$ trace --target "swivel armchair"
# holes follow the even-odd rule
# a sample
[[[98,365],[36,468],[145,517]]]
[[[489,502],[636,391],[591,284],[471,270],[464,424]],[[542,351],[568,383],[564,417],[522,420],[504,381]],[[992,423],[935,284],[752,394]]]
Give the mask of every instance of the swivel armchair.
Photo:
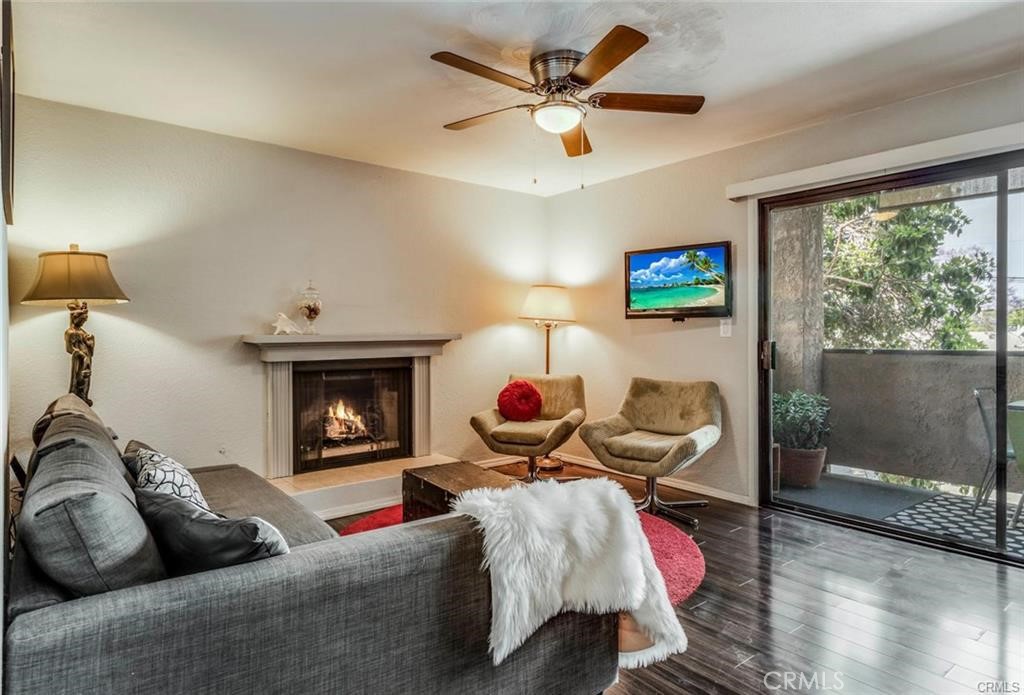
[[[668,502],[658,498],[657,480],[690,466],[720,440],[722,423],[719,390],[714,382],[677,382],[634,377],[618,413],[607,418],[584,424],[580,430],[580,436],[599,461],[608,468],[624,473],[642,476],[646,479],[646,496],[635,502],[638,510],[671,517],[691,525],[696,529],[699,525],[698,519],[677,510],[684,508],[707,507],[707,500]]]
[[[527,475],[522,480],[532,482],[539,479],[537,472],[537,457],[547,456],[568,440],[585,419],[585,403],[583,379],[580,375],[510,375],[509,381],[524,379],[532,383],[542,394],[542,409],[536,419],[525,422],[506,420],[495,407],[478,413],[471,418],[471,425],[488,447],[496,453],[526,457],[528,465]]]

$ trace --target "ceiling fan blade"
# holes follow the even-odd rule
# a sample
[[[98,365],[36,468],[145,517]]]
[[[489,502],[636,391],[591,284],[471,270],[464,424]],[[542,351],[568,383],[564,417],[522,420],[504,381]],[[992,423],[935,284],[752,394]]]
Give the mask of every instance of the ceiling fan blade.
[[[581,122],[573,129],[560,134],[561,140],[567,155],[570,157],[574,157],[591,153],[592,149],[591,145]]]
[[[571,80],[580,86],[592,86],[648,42],[648,37],[639,31],[623,25],[617,25],[603,38],[569,74]]]
[[[531,83],[450,52],[444,51],[431,55],[431,59],[444,64],[505,85],[520,90],[531,91],[535,86]]]
[[[680,114],[695,114],[701,109],[705,101],[704,96],[692,95],[679,95],[624,93],[597,93],[590,96],[588,100],[589,105],[597,109],[605,109]]]
[[[444,129],[455,130],[461,130],[487,122],[495,118],[502,113],[513,110],[524,108],[530,108],[529,104],[522,104],[489,112],[465,119],[444,125]]]

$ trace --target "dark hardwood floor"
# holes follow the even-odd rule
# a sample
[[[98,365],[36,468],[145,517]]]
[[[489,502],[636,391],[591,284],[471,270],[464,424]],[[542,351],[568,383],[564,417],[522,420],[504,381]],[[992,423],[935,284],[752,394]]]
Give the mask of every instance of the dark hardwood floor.
[[[695,510],[702,527],[693,535],[705,555],[707,573],[701,588],[676,610],[689,638],[688,652],[648,668],[623,672],[609,695],[669,693],[841,693],[845,695],[894,694],[1024,693],[1024,571],[777,512],[711,499],[711,507]],[[641,482],[613,475],[636,496],[641,495]],[[696,496],[661,487],[664,499],[688,499]],[[595,476],[595,470],[569,465],[566,474]],[[496,469],[516,476],[525,466],[513,465]],[[354,519],[336,520],[339,528]]]

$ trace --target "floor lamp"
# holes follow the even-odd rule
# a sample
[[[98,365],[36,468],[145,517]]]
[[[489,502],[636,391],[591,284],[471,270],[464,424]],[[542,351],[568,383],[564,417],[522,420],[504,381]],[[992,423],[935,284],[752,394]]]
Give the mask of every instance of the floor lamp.
[[[36,278],[32,286],[22,301],[25,305],[65,305],[69,311],[70,325],[64,335],[65,349],[71,356],[71,373],[69,391],[92,405],[89,395],[95,338],[83,328],[88,316],[88,304],[111,304],[128,302],[129,298],[120,287],[112,274],[106,254],[80,251],[77,244],[72,244],[68,251],[40,253]]]
[[[534,325],[545,330],[545,374],[551,374],[551,357],[550,338],[551,330],[561,323],[575,323],[575,316],[567,289],[563,286],[549,285],[535,285],[530,288],[518,318],[534,321]],[[537,459],[537,468],[541,470],[559,470],[564,465],[559,457],[549,456]]]

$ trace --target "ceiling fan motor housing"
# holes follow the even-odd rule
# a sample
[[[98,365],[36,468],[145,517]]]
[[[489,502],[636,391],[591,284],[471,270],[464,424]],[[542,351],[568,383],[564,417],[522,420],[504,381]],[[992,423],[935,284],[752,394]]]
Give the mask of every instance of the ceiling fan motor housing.
[[[550,89],[559,85],[585,57],[585,54],[573,50],[562,49],[544,52],[530,59],[530,70],[536,84],[545,91],[558,91]]]

